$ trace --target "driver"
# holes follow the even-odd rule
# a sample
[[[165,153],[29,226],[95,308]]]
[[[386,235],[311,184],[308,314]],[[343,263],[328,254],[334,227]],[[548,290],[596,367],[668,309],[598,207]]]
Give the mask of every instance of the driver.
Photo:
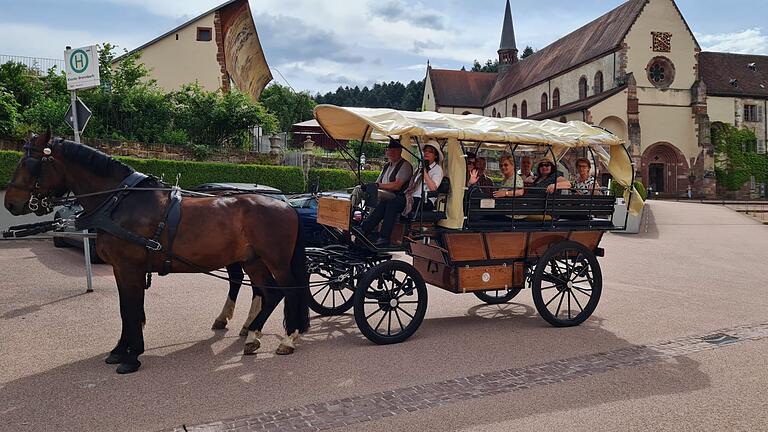
[[[397,217],[404,210],[406,203],[404,192],[413,173],[413,167],[409,162],[402,158],[402,147],[400,141],[392,138],[388,146],[387,153],[388,160],[375,184],[377,191],[373,189],[369,195],[378,195],[372,201],[376,202],[374,210],[362,225],[363,232],[367,235],[373,233],[374,229],[381,223],[381,228],[375,244],[379,247],[385,247],[389,245],[391,234]]]

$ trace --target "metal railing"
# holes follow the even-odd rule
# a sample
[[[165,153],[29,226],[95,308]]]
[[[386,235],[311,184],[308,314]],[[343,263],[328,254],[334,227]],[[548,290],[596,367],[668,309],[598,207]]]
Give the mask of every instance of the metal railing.
[[[44,75],[51,68],[55,67],[59,70],[64,70],[64,60],[62,59],[42,58],[38,57],[16,56],[12,55],[0,54],[0,64],[4,64],[10,62],[20,63],[33,70],[35,70]]]

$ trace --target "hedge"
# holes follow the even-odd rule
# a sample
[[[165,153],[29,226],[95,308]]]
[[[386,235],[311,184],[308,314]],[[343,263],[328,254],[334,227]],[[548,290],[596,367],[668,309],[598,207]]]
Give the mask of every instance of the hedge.
[[[275,187],[286,193],[298,193],[306,191],[302,169],[298,167],[265,165],[251,165],[148,159],[141,159],[126,157],[115,157],[115,158],[139,171],[159,177],[163,175],[166,183],[175,183],[177,173],[181,174],[179,185],[183,188],[189,188],[204,183],[222,182],[243,183],[256,183]],[[308,176],[308,185],[313,185],[319,180],[320,190],[327,191],[345,189],[357,185],[356,176],[352,171],[337,169],[310,169]],[[4,187],[10,181],[19,159],[23,153],[12,151],[0,151],[0,187]],[[365,171],[360,175],[364,182],[374,182],[380,173],[373,171]]]

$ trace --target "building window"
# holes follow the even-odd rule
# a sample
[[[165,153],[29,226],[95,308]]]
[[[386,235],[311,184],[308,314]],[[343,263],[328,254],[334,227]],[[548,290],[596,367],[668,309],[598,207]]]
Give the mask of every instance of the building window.
[[[667,57],[654,57],[648,64],[646,68],[648,80],[650,81],[652,85],[663,90],[669,88],[674,81],[675,75],[675,68],[672,62]]]
[[[497,116],[497,112],[496,108],[493,108],[492,113],[492,117],[496,117]]]
[[[594,94],[599,94],[603,92],[604,90],[604,82],[603,75],[601,71],[598,71],[595,76],[594,79]]]
[[[513,104],[512,109],[512,117],[518,117],[518,108],[516,104]]]
[[[543,93],[541,97],[541,112],[544,112],[548,110],[549,108],[549,104],[548,97],[547,93]]]
[[[761,110],[759,106],[755,105],[750,105],[744,104],[744,121],[749,122],[762,122]]]
[[[197,30],[197,41],[211,41],[212,39],[212,28],[206,27],[198,27]]]
[[[757,147],[756,149],[758,154],[766,154],[766,142],[763,140],[758,139],[757,143]]]
[[[526,117],[527,119],[527,102],[528,101],[524,100],[521,105],[521,118],[525,119]]]
[[[560,107],[560,93],[559,88],[557,88],[553,91],[552,96],[552,107],[556,109]]]
[[[653,50],[655,52],[671,52],[671,41],[672,33],[666,32],[652,32]]]
[[[462,115],[469,115],[472,113],[469,111],[466,111],[462,112]]]
[[[560,117],[559,122],[563,123],[567,123],[568,121],[566,117],[565,116],[561,116],[563,117]]]
[[[586,77],[582,77],[579,82],[579,99],[586,99],[588,96],[588,86],[587,79]]]

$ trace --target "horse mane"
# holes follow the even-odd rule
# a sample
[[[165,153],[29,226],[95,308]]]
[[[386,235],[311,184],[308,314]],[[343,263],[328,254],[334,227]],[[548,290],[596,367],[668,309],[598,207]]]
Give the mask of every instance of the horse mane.
[[[62,155],[66,160],[77,163],[91,171],[97,175],[106,177],[119,176],[126,177],[134,172],[134,169],[102,152],[86,145],[67,140],[61,140],[62,150]]]

